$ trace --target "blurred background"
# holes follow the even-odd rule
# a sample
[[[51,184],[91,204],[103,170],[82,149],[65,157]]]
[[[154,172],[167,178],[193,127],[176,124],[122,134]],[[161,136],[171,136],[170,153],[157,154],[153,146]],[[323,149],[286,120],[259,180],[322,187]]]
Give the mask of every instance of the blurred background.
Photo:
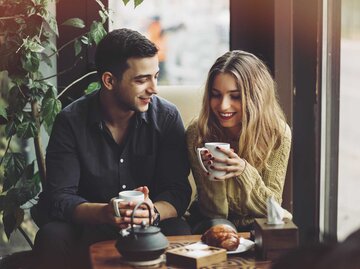
[[[157,0],[145,1],[135,9],[130,5],[124,6],[121,1],[109,0],[109,7],[112,11],[110,14],[111,21],[109,26],[109,30],[122,27],[134,29],[145,35],[159,47],[160,74],[159,85],[173,84],[180,85],[196,85],[204,83],[208,69],[218,56],[229,50],[230,15],[229,6],[229,0],[200,0],[196,1],[186,0]]]

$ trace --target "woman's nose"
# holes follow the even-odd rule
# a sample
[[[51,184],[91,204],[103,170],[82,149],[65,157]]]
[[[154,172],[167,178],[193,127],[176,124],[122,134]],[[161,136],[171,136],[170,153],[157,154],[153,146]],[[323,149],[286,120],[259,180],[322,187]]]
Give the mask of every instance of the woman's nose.
[[[225,97],[224,96],[221,100],[220,106],[221,110],[225,110],[229,108],[230,106],[230,102],[229,98]]]

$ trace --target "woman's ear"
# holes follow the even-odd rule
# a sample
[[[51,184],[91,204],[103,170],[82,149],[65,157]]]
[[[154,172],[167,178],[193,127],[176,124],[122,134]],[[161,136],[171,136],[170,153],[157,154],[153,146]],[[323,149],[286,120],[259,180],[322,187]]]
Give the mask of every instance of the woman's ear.
[[[111,74],[113,73],[108,72],[104,72],[102,75],[101,80],[102,78],[102,82],[106,89],[111,90],[114,88],[115,79],[117,79]]]

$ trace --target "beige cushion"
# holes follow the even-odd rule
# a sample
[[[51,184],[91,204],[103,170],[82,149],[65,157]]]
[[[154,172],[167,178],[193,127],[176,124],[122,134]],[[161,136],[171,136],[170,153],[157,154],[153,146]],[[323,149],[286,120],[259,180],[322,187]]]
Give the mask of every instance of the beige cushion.
[[[196,86],[186,85],[182,86],[171,85],[167,86],[158,86],[159,96],[164,98],[176,105],[181,115],[184,124],[186,129],[192,120],[198,116],[202,105],[203,87],[201,86]],[[189,181],[191,185],[192,189],[192,197],[191,202],[195,198],[196,188],[192,173],[190,173],[189,177]]]

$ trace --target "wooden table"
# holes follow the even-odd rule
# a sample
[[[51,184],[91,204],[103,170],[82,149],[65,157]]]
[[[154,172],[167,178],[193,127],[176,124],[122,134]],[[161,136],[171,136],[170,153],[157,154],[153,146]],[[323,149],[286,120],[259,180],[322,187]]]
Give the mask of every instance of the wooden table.
[[[90,258],[92,269],[110,269],[115,268],[132,269],[136,267],[124,263],[121,256],[115,247],[115,240],[110,240],[96,243],[90,246],[89,253],[90,251]],[[211,266],[211,269],[222,268],[245,268],[249,269],[253,268],[262,269],[268,269],[272,266],[270,261],[262,261],[254,259],[254,250],[249,251],[244,253],[229,255],[227,261],[216,264]],[[168,249],[179,247],[199,241],[200,239],[200,235],[192,235],[188,236],[168,236],[167,238],[169,241],[170,245]],[[142,267],[140,268],[179,268],[162,263],[154,266]],[[245,238],[249,238],[249,233],[239,233],[239,235]]]

